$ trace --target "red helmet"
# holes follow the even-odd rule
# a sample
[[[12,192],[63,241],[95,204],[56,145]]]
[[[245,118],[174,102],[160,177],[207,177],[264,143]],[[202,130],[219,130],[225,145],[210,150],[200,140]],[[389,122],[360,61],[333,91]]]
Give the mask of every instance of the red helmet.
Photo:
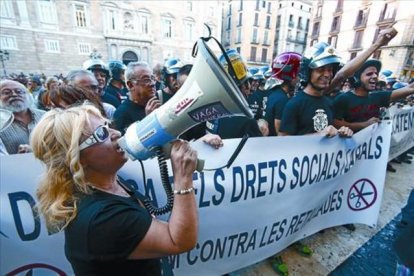
[[[272,77],[281,80],[286,81],[290,81],[296,78],[299,72],[300,65],[300,61],[302,57],[299,53],[293,52],[286,52],[279,55],[273,60],[272,65]]]

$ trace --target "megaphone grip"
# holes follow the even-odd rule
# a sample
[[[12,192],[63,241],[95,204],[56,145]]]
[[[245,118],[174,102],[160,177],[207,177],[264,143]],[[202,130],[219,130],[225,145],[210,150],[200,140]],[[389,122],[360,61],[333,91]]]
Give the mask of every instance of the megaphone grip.
[[[196,169],[198,172],[202,172],[204,168],[205,162],[205,160],[203,159],[197,159]]]

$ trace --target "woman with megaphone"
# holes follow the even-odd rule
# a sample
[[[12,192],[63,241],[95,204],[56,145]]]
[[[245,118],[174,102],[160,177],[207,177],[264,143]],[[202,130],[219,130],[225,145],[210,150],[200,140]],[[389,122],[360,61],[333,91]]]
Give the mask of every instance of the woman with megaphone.
[[[83,105],[62,110],[58,109],[47,112],[32,132],[31,143],[35,157],[46,165],[46,171],[36,192],[39,200],[38,210],[45,218],[50,232],[65,230],[65,253],[76,275],[161,275],[161,265],[160,258],[169,255],[175,255],[192,249],[196,244],[198,233],[198,214],[195,200],[192,176],[196,166],[197,154],[185,141],[179,140],[172,142],[171,157],[174,180],[174,205],[168,222],[159,221],[144,207],[141,194],[118,179],[117,173],[127,160],[127,156],[118,143],[120,132],[110,128],[107,121],[95,106]]]

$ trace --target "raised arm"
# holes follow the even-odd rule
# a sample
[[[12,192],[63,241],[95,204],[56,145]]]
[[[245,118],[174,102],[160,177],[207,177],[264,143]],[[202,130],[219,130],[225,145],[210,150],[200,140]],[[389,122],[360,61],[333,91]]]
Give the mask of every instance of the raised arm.
[[[339,70],[334,77],[329,86],[324,92],[325,94],[330,92],[336,87],[354,74],[373,53],[381,47],[386,45],[398,34],[397,29],[393,28],[394,22],[385,29],[380,32],[378,36],[376,41],[367,49],[345,64],[344,67]]]
[[[413,94],[414,94],[414,82],[413,82],[408,85],[402,88],[394,90],[391,95],[390,97],[390,101],[394,101],[405,98],[410,95]]]

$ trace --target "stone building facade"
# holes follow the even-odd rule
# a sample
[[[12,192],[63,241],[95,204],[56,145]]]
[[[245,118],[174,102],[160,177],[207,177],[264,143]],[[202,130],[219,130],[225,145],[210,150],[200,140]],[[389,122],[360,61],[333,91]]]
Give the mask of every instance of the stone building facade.
[[[209,25],[214,36],[220,37],[221,31],[221,3],[217,1],[115,1],[69,0],[65,1],[49,0],[1,0],[0,5],[0,48],[9,52],[9,60],[4,62],[8,73],[38,73],[42,72],[49,75],[62,73],[66,74],[69,70],[80,68],[91,52],[95,50],[102,55],[103,60],[120,60],[126,63],[139,60],[146,61],[152,66],[158,63],[163,63],[168,57],[179,57],[186,63],[192,63],[191,50],[198,37],[207,35],[207,29],[204,24]]]
[[[383,47],[372,56],[381,60],[383,69],[388,69],[394,72],[395,75],[404,81],[409,81],[414,75],[414,2],[407,0],[387,0],[383,1],[367,0],[361,0],[347,1],[343,0],[329,1],[318,0],[313,2],[312,28],[309,38],[309,44],[312,45],[318,41],[324,41],[329,43],[336,48],[345,62],[353,58],[359,53],[370,46],[376,38],[381,30],[393,23],[399,34],[387,45]]]
[[[228,48],[236,49],[242,56],[250,66],[257,66],[270,65],[274,57],[283,52],[290,51],[295,51],[301,53],[304,51],[306,44],[307,31],[311,14],[312,5],[310,1],[302,0],[289,1],[283,0],[272,1],[260,0],[251,1],[241,0],[223,1],[223,27],[222,42]]]

